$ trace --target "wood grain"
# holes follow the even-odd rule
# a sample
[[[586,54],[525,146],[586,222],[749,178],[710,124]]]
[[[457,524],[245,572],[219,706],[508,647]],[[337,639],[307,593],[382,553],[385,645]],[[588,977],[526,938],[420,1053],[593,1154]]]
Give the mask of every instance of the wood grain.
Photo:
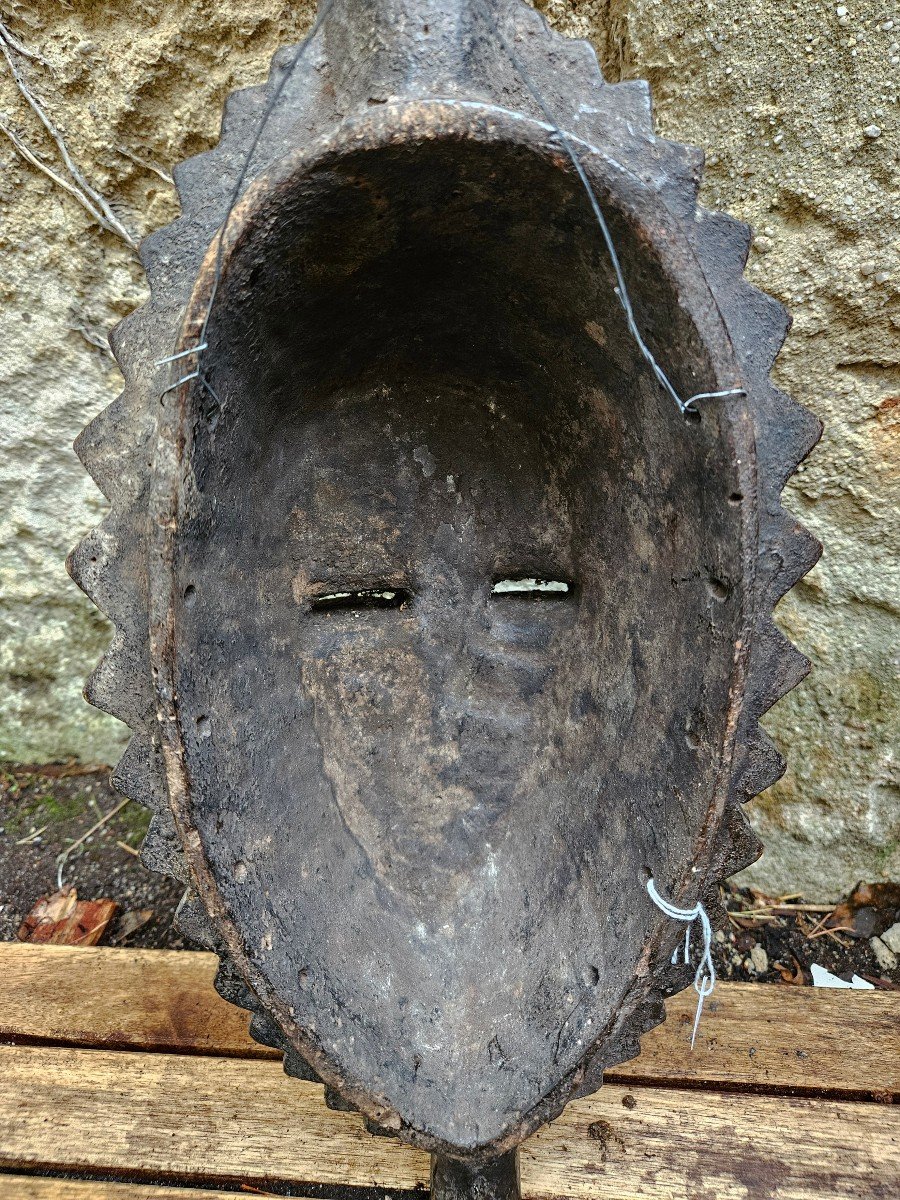
[[[235,1200],[243,1195],[246,1200],[253,1200],[252,1193],[239,1193],[216,1190],[155,1186],[151,1184],[116,1183],[92,1180],[80,1181],[42,1178],[0,1173],[0,1200]]]
[[[882,1098],[900,1095],[900,994],[896,993],[732,983],[720,983],[706,1003],[694,1051],[690,1045],[697,996],[691,988],[667,1001],[667,1021],[643,1038],[641,1057],[607,1072],[607,1081],[726,1086],[835,1096],[866,1095]]]
[[[667,1022],[643,1038],[641,1057],[608,1073],[608,1081],[723,1086],[846,1096],[900,1094],[900,994],[721,983],[707,1003],[695,1051],[689,1050],[696,995],[690,990],[669,1000]],[[16,1041],[278,1059],[278,1054],[250,1040],[247,1014],[220,999],[211,986],[217,962],[213,954],[97,948],[92,950],[0,943],[0,976],[5,981],[0,1001],[0,1038]]]
[[[109,1173],[206,1185],[289,1182],[300,1188],[312,1181],[407,1189],[426,1183],[428,1156],[392,1140],[368,1136],[358,1116],[327,1110],[319,1087],[286,1078],[277,1063],[221,1058],[21,1046],[0,1049],[0,1168]],[[880,1200],[900,1194],[900,1108],[870,1103],[608,1085],[595,1097],[570,1105],[563,1117],[528,1141],[521,1152],[524,1196],[603,1200],[683,1200],[684,1196],[737,1200],[759,1197],[768,1200]]]
[[[92,949],[0,943],[0,977],[5,982],[0,998],[0,1039],[80,1046],[158,1050],[240,1056],[279,1057],[276,1052],[256,1044],[248,1035],[249,1014],[223,1001],[214,990],[213,981],[218,962],[214,954],[105,948]]]

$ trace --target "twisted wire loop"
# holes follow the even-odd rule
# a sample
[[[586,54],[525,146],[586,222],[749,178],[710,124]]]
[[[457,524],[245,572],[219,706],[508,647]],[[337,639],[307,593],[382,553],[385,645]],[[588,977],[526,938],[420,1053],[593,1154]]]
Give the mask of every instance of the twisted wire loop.
[[[703,937],[703,953],[697,965],[693,985],[698,997],[697,1006],[691,1040],[691,1046],[693,1050],[705,999],[714,991],[716,976],[712,956],[712,930],[710,920],[703,904],[699,900],[692,908],[682,909],[672,904],[660,895],[651,876],[646,883],[647,891],[652,901],[664,914],[672,919],[686,922],[687,926],[683,954],[683,960],[686,964],[690,962],[690,943],[694,922],[699,920]],[[677,961],[678,951],[676,948],[671,960],[674,965]]]

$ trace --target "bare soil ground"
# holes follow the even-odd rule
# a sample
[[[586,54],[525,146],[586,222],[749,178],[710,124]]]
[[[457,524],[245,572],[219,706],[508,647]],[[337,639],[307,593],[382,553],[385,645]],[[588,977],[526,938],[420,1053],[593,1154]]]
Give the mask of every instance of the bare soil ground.
[[[0,940],[14,940],[22,920],[41,897],[58,889],[58,856],[123,800],[110,786],[108,769],[86,771],[79,766],[29,766],[2,764],[0,768]],[[71,853],[62,866],[62,883],[75,886],[81,900],[108,898],[120,904],[119,912],[104,933],[103,944],[180,948],[186,945],[173,926],[174,913],[184,889],[177,881],[154,874],[143,866],[136,854],[149,823],[149,812],[131,801]],[[138,919],[127,915],[151,911],[153,915],[130,935],[123,932]]]
[[[716,935],[713,954],[720,978],[808,986],[813,962],[848,980],[854,973],[881,988],[900,988],[900,969],[879,963],[871,940],[900,920],[900,886],[883,883],[873,890],[857,891],[832,916],[828,906],[804,906],[802,895],[774,898],[731,886],[725,896],[730,920]],[[108,770],[69,765],[28,766],[0,763],[0,940],[15,940],[22,920],[41,897],[58,889],[58,857],[123,801],[108,783]],[[151,873],[135,855],[149,823],[149,814],[135,802],[129,802],[68,854],[62,868],[62,882],[76,887],[80,900],[113,899],[120,910],[103,935],[103,944],[191,949],[172,923],[183,889],[176,881]],[[140,924],[148,909],[153,914]]]

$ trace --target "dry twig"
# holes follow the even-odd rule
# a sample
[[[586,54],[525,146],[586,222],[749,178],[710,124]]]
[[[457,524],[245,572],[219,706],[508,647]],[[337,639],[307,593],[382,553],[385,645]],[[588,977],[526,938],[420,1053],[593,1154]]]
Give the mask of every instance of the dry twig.
[[[118,152],[143,169],[151,171],[167,184],[174,187],[174,181],[173,176],[156,164],[149,160],[144,160],[123,146],[118,146]]]
[[[15,845],[19,846],[23,846],[31,843],[44,833],[48,827],[46,824],[44,827],[32,832],[16,841]]]
[[[66,181],[36,155],[7,125],[0,123],[0,127],[22,156],[77,199],[100,225],[121,238],[134,251],[137,247],[137,241],[115,214],[106,199],[90,185],[73,160],[62,136],[29,89],[12,53],[13,48],[19,51],[19,45],[13,41],[4,26],[0,26],[0,51],[6,60],[19,91],[55,143],[73,182]]]
[[[88,199],[75,186],[58,174],[38,157],[16,133],[8,126],[0,120],[0,130],[6,135],[23,158],[45,174],[56,184],[71,194],[89,213],[101,225],[105,224],[101,215],[95,209]]]
[[[57,859],[58,877],[58,887],[62,891],[62,869],[70,853],[84,842],[122,809],[128,802],[130,798],[126,797],[121,801],[60,854]]]
[[[850,944],[837,936],[840,932],[844,932],[853,934],[855,932],[852,927],[842,926],[834,929],[828,928],[817,929],[807,934],[807,940],[815,940],[823,936],[827,936],[833,940],[845,950]]]
[[[731,910],[737,915],[743,917],[782,915],[790,915],[804,913],[821,913],[830,914],[834,909],[834,905],[798,904],[773,904],[767,906],[763,906],[744,910],[738,909]]]
[[[2,22],[0,22],[0,38],[7,43],[10,47],[23,56],[38,62],[52,71],[51,64],[38,52],[33,51],[28,48],[16,38]]]
[[[54,779],[77,777],[99,773],[104,771],[108,773],[109,769],[102,764],[81,763],[71,759],[62,763],[40,764],[18,764],[12,774],[15,779],[22,781],[24,786],[29,786],[35,782],[37,777],[44,777]]]

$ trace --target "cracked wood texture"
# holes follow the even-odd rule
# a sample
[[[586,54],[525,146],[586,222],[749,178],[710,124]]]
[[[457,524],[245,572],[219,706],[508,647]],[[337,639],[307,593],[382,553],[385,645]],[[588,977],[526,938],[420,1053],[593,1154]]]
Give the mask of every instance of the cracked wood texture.
[[[0,1054],[6,1099],[0,1167],[76,1173],[98,1172],[212,1185],[239,1182],[262,1188],[269,1182],[291,1183],[299,1188],[312,1183],[405,1189],[424,1187],[429,1177],[428,1155],[407,1145],[369,1135],[359,1114],[333,1112],[324,1105],[320,1086],[286,1078],[278,1064],[235,1059],[34,1047],[7,1047]],[[738,1200],[754,1194],[783,1200],[894,1197],[897,1187],[897,1110],[872,1103],[607,1085],[594,1097],[573,1103],[559,1119],[533,1136],[521,1149],[522,1190],[525,1197],[658,1198],[700,1194]]]
[[[0,1175],[0,1200],[234,1200],[235,1193],[231,1191],[172,1187],[95,1180],[81,1181],[30,1177],[19,1175]]]
[[[359,1115],[329,1111],[319,1086],[285,1078],[276,1061],[238,1057],[254,1051],[263,1056],[212,989],[213,956],[189,953],[1,946],[0,963],[7,986],[0,1001],[0,1037],[32,1042],[0,1048],[0,1200],[216,1200],[241,1188],[285,1188],[300,1198],[316,1184],[404,1190],[422,1188],[428,1179],[428,1156],[395,1140],[368,1136]],[[600,1200],[682,1200],[686,1196],[735,1200],[885,1200],[900,1191],[897,1149],[900,1107],[839,1097],[874,1088],[885,1102],[899,1097],[897,1033],[900,1001],[896,995],[722,984],[704,1020],[698,1051],[689,1056],[686,996],[669,1001],[671,1021],[648,1036],[645,1053],[596,1096],[573,1103],[559,1119],[530,1139],[520,1151],[524,1197],[591,1197]],[[665,1063],[673,1063],[681,1086],[659,1086]],[[789,1087],[819,1090],[814,1097],[776,1094]],[[46,1177],[52,1172],[81,1176],[71,1181]],[[80,1040],[80,1048],[45,1043]]]

